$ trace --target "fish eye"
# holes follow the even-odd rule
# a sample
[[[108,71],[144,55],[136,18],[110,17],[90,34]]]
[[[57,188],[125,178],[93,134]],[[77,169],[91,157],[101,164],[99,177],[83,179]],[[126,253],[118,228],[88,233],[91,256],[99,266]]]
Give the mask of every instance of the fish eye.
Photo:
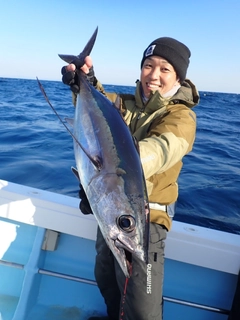
[[[130,215],[123,215],[118,218],[118,224],[120,228],[124,231],[130,232],[133,231],[136,225],[136,221],[135,221],[134,217],[133,217]]]

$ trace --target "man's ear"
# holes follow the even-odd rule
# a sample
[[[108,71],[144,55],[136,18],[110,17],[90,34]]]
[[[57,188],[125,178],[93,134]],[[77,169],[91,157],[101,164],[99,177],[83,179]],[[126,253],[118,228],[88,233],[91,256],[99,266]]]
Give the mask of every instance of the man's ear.
[[[180,79],[181,78],[177,78],[176,82],[174,86],[176,86],[180,84],[181,84]]]

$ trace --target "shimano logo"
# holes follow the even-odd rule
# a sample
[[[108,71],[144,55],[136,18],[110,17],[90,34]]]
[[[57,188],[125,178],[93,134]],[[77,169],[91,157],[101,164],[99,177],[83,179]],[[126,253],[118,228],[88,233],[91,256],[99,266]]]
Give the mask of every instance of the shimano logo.
[[[151,274],[152,266],[151,264],[147,264],[147,294],[151,294],[151,281],[152,283]]]

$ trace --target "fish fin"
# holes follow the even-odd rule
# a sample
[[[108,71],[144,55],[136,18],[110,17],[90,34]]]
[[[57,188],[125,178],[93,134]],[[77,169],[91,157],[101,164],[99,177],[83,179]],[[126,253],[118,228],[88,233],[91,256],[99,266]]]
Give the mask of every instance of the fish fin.
[[[99,156],[93,157],[88,153],[86,149],[82,146],[78,140],[74,135],[69,129],[63,121],[51,103],[41,83],[37,77],[37,81],[40,89],[45,99],[49,105],[60,121],[78,145],[83,151],[92,163],[97,170],[100,171],[102,167],[103,163],[100,157]]]
[[[71,63],[75,65],[77,67],[75,68],[80,68],[84,65],[86,56],[90,55],[96,39],[98,31],[98,26],[89,40],[88,42],[81,53],[79,55],[75,56],[76,55],[59,54],[59,57],[66,62],[70,64]]]
[[[40,89],[45,99],[49,105],[60,121],[64,126],[66,129],[75,140],[76,140],[76,139],[69,129],[63,121],[51,103],[46,93],[44,88],[38,78],[36,78]]]
[[[71,167],[71,169],[73,173],[78,180],[79,181],[80,181],[80,177],[79,176],[78,171],[75,167]]]
[[[91,157],[90,159],[97,170],[99,171],[101,170],[103,166],[103,162],[101,158],[98,156],[94,156],[96,157]]]
[[[74,125],[74,119],[70,118],[65,118],[65,120],[72,128]]]

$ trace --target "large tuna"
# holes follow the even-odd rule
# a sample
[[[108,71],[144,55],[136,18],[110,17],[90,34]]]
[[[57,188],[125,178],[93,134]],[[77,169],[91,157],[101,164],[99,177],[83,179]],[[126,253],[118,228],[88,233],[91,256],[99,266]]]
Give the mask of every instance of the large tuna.
[[[144,178],[139,155],[132,136],[119,111],[118,107],[114,104],[87,82],[83,72],[79,70],[79,85],[80,89],[77,95],[77,101],[73,125],[74,147],[75,159],[79,177],[104,238],[126,276],[130,277],[131,254],[147,263],[149,216],[149,211]],[[68,63],[74,63],[78,68],[83,65],[85,57],[90,54],[96,37],[97,29],[83,51],[79,56],[58,55]]]

